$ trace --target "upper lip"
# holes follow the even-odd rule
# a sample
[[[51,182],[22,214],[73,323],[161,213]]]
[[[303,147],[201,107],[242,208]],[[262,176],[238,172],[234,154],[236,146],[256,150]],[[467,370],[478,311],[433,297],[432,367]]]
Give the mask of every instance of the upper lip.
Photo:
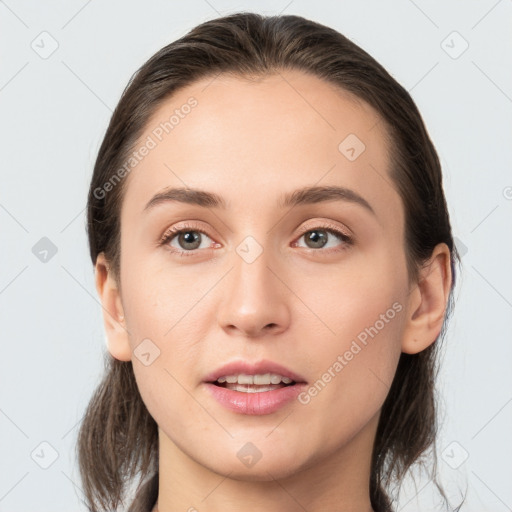
[[[203,381],[211,383],[216,381],[219,377],[242,374],[251,375],[271,373],[280,375],[291,379],[296,383],[306,383],[306,381],[303,377],[296,373],[277,363],[266,360],[262,360],[258,362],[240,361],[233,361],[223,366],[218,368],[206,376]]]

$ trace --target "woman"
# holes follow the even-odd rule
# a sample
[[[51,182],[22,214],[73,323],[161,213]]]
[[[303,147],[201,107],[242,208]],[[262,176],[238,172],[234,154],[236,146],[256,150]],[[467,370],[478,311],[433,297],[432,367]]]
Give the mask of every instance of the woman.
[[[205,22],[154,55],[133,77],[115,110],[98,155],[89,192],[88,235],[108,341],[105,377],[90,403],[81,427],[77,447],[84,492],[90,510],[116,509],[124,501],[137,474],[141,484],[129,511],[225,510],[392,511],[389,483],[400,481],[422,454],[435,445],[437,427],[434,385],[439,346],[451,308],[458,254],[453,242],[438,157],[412,98],[373,58],[337,31],[297,16],[266,17],[251,13],[239,13]]]

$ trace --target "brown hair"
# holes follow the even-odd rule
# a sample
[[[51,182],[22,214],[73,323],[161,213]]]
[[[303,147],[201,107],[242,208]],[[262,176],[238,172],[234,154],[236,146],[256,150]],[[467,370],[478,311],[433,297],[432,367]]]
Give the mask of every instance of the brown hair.
[[[438,243],[445,242],[451,251],[452,285],[443,328],[436,342],[418,354],[401,354],[395,377],[383,406],[374,445],[370,483],[370,499],[375,512],[390,511],[392,502],[387,489],[391,481],[400,482],[414,463],[425,464],[422,455],[432,447],[434,482],[447,503],[446,497],[436,478],[437,393],[435,389],[440,341],[444,338],[447,320],[452,311],[455,280],[455,263],[460,261],[453,240],[443,188],[440,162],[417,108],[408,92],[369,54],[335,30],[298,16],[263,16],[253,13],[241,12],[202,23],[178,40],[162,48],[135,73],[124,91],[111,119],[96,160],[88,197],[88,232],[92,264],[103,250],[114,274],[118,277],[120,268],[120,210],[125,179],[106,194],[97,193],[124,163],[145,129],[150,118],[164,101],[179,89],[200,79],[228,73],[238,77],[266,76],[288,68],[312,74],[364,100],[380,114],[393,147],[390,176],[402,199],[405,213],[405,249],[410,280],[416,282],[421,265],[429,258]],[[151,509],[158,491],[158,440],[157,425],[146,409],[137,388],[131,362],[122,362],[105,353],[105,375],[89,404],[79,432],[77,451],[84,492],[90,511],[117,509],[136,475],[140,474],[139,482],[147,481],[130,508],[132,512]]]

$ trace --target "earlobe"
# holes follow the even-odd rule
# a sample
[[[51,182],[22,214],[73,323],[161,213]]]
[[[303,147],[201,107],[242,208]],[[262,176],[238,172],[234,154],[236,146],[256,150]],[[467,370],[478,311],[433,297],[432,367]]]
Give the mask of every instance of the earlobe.
[[[402,344],[402,352],[410,354],[419,353],[435,342],[441,332],[449,297],[452,280],[451,270],[450,253],[448,246],[444,243],[440,243],[435,248],[430,259],[421,269],[419,278],[414,290],[409,294],[408,317],[406,323]]]
[[[124,313],[120,294],[117,282],[108,263],[103,252],[97,256],[95,268],[95,280],[97,292],[101,302],[104,328],[107,339],[107,344],[110,354],[115,358],[122,361],[131,361],[131,354],[128,332],[125,325],[124,318]]]

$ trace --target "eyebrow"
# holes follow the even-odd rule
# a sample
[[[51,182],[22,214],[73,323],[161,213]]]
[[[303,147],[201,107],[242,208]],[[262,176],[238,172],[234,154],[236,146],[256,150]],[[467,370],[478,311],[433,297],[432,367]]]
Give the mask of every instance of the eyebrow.
[[[375,216],[374,208],[361,196],[353,190],[344,187],[336,186],[314,186],[299,189],[292,192],[285,193],[278,201],[278,206],[282,209],[301,205],[305,205],[331,201],[343,201],[357,204],[363,207]],[[207,208],[227,209],[227,205],[224,199],[220,196],[212,192],[191,188],[166,188],[152,197],[145,207],[144,211],[150,210],[161,204],[171,202],[176,202],[196,205]]]

